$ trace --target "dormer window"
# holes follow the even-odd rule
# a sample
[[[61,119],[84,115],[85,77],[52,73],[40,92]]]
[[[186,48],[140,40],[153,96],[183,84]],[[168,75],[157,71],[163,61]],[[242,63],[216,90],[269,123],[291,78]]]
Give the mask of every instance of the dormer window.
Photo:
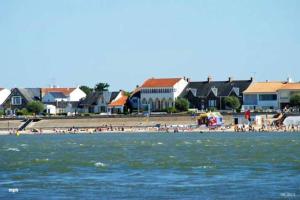
[[[22,100],[21,96],[13,96],[11,99],[11,104],[14,105],[21,105],[22,104]]]
[[[238,97],[240,93],[239,91],[239,88],[237,87],[233,87],[233,89],[232,89],[235,93]]]
[[[218,94],[218,88],[214,87],[212,88],[211,89],[211,90],[214,94],[216,97]]]

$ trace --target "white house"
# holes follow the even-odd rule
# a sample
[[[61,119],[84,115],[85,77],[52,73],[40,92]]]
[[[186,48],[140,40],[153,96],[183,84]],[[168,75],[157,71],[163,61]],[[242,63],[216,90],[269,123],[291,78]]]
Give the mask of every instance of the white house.
[[[291,82],[284,84],[278,91],[279,100],[279,104],[282,109],[289,106],[290,104],[290,98],[293,94],[298,93],[300,93],[300,83],[292,83]]]
[[[8,97],[11,93],[12,92],[8,89],[2,88],[0,88],[0,109],[1,107],[4,102]]]
[[[128,96],[126,96],[124,91],[120,91],[117,96],[113,99],[112,100],[108,106],[108,112],[109,114],[116,113],[123,113],[126,106],[127,100],[128,100]]]
[[[146,80],[140,88],[141,95],[140,93],[141,104],[145,105],[149,105],[151,110],[154,111],[160,111],[166,109],[166,108],[175,106],[175,101],[182,93],[188,84],[188,79],[182,78],[151,78],[147,80]]]
[[[41,88],[41,93],[42,101],[45,103],[49,102],[62,101],[74,102],[78,102],[82,99],[86,97],[86,94],[78,87],[76,88]]]
[[[242,110],[246,110],[251,109],[249,110],[262,109],[279,109],[280,107],[279,103],[278,90],[283,87],[284,83],[282,82],[255,82],[250,85],[243,93],[243,106]]]
[[[46,106],[46,107],[47,113],[52,114],[64,113],[73,114],[77,112],[77,107],[80,100],[86,97],[86,94],[78,87],[76,88],[41,88],[41,93],[42,101]],[[48,107],[47,106],[47,105],[53,105]]]

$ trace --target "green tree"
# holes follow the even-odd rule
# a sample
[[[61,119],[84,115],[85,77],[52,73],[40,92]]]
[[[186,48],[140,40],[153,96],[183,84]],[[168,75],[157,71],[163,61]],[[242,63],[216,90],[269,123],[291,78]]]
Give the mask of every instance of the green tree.
[[[110,85],[107,83],[98,83],[96,84],[94,89],[96,89],[94,90],[100,92],[104,91],[108,91],[108,89]]]
[[[241,105],[240,101],[237,97],[233,96],[227,96],[229,97],[225,97],[224,101],[226,106],[230,107],[230,108],[235,110],[239,108]]]
[[[291,106],[300,107],[300,93],[297,93],[293,94],[290,98],[290,102]]]
[[[177,98],[175,102],[175,106],[176,110],[178,110],[180,112],[187,111],[189,107],[189,101],[187,99],[183,98]]]
[[[89,95],[93,90],[93,89],[87,86],[81,85],[83,86],[78,87],[87,95]]]
[[[22,109],[17,111],[16,114],[17,116],[21,116],[30,115],[30,114],[26,108],[24,108]]]
[[[28,112],[36,114],[41,114],[39,113],[43,112],[44,108],[44,104],[42,102],[38,101],[32,101],[28,103],[27,104],[26,109],[27,107]]]

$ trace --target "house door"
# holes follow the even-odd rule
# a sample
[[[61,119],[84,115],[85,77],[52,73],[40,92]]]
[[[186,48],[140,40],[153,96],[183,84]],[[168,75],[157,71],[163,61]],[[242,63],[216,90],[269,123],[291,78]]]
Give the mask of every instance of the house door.
[[[234,118],[234,124],[237,125],[238,123],[238,118]]]

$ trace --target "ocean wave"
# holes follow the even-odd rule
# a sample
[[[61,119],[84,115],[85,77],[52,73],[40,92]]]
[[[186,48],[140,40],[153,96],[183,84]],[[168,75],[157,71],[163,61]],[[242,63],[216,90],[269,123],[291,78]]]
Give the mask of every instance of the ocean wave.
[[[185,141],[182,143],[189,145],[193,143],[186,141]]]
[[[192,167],[194,169],[210,169],[215,168],[215,166],[205,165],[202,166]]]
[[[21,151],[17,148],[9,148],[5,151],[13,151],[18,152]]]
[[[20,191],[19,190],[18,188],[10,188],[9,187],[8,192],[12,193],[16,193]]]
[[[19,146],[24,147],[28,146],[28,144],[22,144]]]
[[[94,165],[97,167],[105,167],[108,166],[104,163],[100,162],[96,162]]]
[[[37,158],[33,161],[38,162],[48,162],[50,160],[47,158],[43,159],[39,159]]]

